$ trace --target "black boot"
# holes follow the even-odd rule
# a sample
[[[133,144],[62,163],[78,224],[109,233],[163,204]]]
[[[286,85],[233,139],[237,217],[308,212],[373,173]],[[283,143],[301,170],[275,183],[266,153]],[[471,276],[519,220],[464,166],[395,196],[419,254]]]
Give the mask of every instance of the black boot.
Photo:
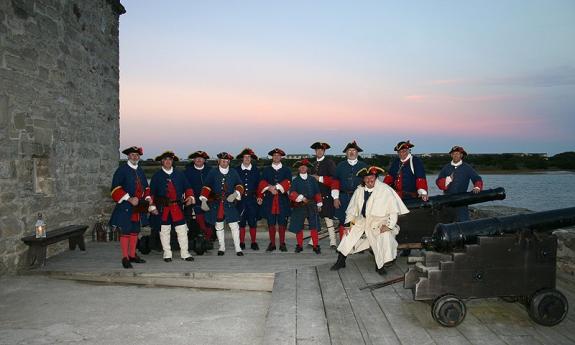
[[[133,268],[133,267],[130,262],[130,259],[128,257],[124,257],[123,259],[122,257],[122,266],[126,269]]]
[[[315,246],[314,245],[313,250],[314,252],[319,255],[320,253],[321,255],[321,250],[319,245]]]
[[[276,246],[270,242],[266,250],[267,252],[271,252],[275,250],[276,250]]]
[[[346,256],[339,252],[338,253],[338,258],[336,262],[330,269],[331,270],[338,270],[346,267]]]
[[[287,252],[287,247],[285,243],[281,243],[279,247],[279,250],[282,252]]]
[[[303,251],[303,250],[302,246],[298,245],[297,245],[295,249],[295,253],[299,253]]]
[[[129,261],[131,262],[138,263],[145,263],[146,261],[138,256],[139,255],[137,255],[133,257],[129,257]]]
[[[241,242],[243,243],[240,243],[240,247],[243,251],[244,250],[246,246],[245,247],[245,243]]]
[[[259,250],[259,246],[257,242],[252,242],[251,245],[251,249],[253,250],[257,250],[255,251]]]
[[[386,272],[385,267],[382,266],[381,268],[377,268],[377,266],[376,264],[376,269],[375,269],[378,274],[380,275],[384,275],[388,272]]]

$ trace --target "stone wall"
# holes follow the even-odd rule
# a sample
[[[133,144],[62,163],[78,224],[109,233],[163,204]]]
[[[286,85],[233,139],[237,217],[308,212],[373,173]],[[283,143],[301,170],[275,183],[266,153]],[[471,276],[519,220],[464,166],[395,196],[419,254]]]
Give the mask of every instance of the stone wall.
[[[49,229],[71,224],[93,224],[98,215],[110,212],[111,204],[109,197],[110,180],[119,158],[119,44],[118,37],[119,15],[125,11],[118,0],[1,0],[0,5],[0,274],[12,273],[23,267],[27,248],[20,240],[23,235],[32,234],[37,213],[42,212]]]

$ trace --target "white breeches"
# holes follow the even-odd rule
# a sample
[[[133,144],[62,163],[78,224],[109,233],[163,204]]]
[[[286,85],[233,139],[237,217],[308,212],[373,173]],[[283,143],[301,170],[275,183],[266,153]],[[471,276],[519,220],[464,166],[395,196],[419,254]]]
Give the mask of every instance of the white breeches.
[[[237,252],[241,252],[239,233],[239,223],[237,222],[227,224],[230,228],[232,235],[233,240],[236,253]],[[224,222],[216,222],[215,227],[218,240],[219,244],[219,251],[225,252]]]
[[[180,254],[182,259],[184,259],[191,256],[188,250],[188,238],[187,234],[188,230],[187,225],[183,224],[175,227],[178,243],[180,247]],[[163,250],[163,258],[172,258],[172,253],[170,243],[171,225],[161,225],[160,238]]]

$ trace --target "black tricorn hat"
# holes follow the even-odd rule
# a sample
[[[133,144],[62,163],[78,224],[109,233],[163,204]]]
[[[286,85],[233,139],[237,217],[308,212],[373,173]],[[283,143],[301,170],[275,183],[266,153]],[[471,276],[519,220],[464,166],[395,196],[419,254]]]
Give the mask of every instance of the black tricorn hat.
[[[356,176],[360,177],[364,178],[363,177],[371,175],[380,175],[385,174],[385,170],[379,167],[375,166],[370,166],[360,170],[356,175]]]
[[[143,149],[142,147],[132,146],[128,148],[127,148],[122,151],[123,154],[128,155],[132,153],[138,153],[139,155],[143,155]]]
[[[206,160],[210,158],[208,154],[204,151],[199,150],[194,152],[187,157],[190,159],[194,159],[200,157],[206,159]]]
[[[282,157],[286,155],[284,151],[278,148],[274,148],[274,149],[268,152],[269,157],[270,156],[273,156],[273,154],[280,154]]]
[[[395,146],[394,151],[398,151],[405,148],[409,149],[415,146],[408,140],[406,141],[401,141]]]
[[[303,159],[298,161],[297,161],[293,164],[293,168],[299,168],[299,167],[304,165],[310,168],[313,166],[311,162],[306,158]]]
[[[322,142],[315,142],[309,147],[312,149],[321,149],[326,150],[330,148],[331,147],[328,143]]]
[[[243,159],[243,156],[246,155],[250,155],[252,159],[257,160],[258,158],[257,156],[252,149],[248,148],[244,148],[236,157],[238,159]]]
[[[355,140],[354,141],[347,144],[343,151],[343,153],[346,153],[347,150],[351,148],[355,149],[359,152],[361,152],[363,151],[357,144]]]
[[[467,152],[465,151],[463,147],[457,145],[452,147],[449,153],[450,154],[454,152],[461,152],[464,157],[467,156]]]
[[[166,158],[170,158],[174,161],[179,161],[179,159],[175,154],[173,151],[168,150],[163,153],[155,158],[156,161],[160,161]]]
[[[220,159],[222,159],[233,160],[233,156],[230,154],[226,152],[221,152],[217,154],[217,158]]]

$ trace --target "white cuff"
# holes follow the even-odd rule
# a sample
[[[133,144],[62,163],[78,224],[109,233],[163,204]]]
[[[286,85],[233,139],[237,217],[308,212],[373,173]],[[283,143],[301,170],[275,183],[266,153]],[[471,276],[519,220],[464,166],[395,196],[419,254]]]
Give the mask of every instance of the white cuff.
[[[156,210],[157,209],[155,205],[150,205],[148,209],[149,212],[152,212]]]
[[[284,186],[280,186],[282,185],[278,183],[278,184],[275,185],[276,189],[280,191],[281,193],[285,193],[285,191],[283,187]]]
[[[127,192],[118,202],[118,204],[124,202],[122,201],[127,201],[130,197],[130,196]]]
[[[150,201],[152,199],[151,196],[147,196],[145,199],[145,200]]]
[[[195,197],[193,196],[189,197],[191,198],[192,203],[195,203]]]
[[[417,193],[420,195],[426,195],[428,194],[427,191],[426,191],[423,189],[418,189]]]
[[[452,182],[452,178],[449,176],[447,176],[445,181],[445,185],[446,187]]]
[[[324,181],[324,177],[323,176],[319,176],[318,181],[318,182],[323,183]]]
[[[333,199],[339,199],[339,195],[340,191],[336,189],[332,189],[334,190],[331,190],[331,195]]]
[[[304,196],[301,194],[299,194],[295,200],[297,202],[301,202],[303,200]]]
[[[261,193],[263,194],[264,193],[272,186],[270,185],[269,185],[264,188],[263,189]]]
[[[323,206],[323,202],[321,202],[317,203],[318,208],[319,207],[322,207]]]
[[[208,200],[205,196],[201,196],[199,197],[200,201],[207,201]]]
[[[236,199],[238,200],[241,200],[241,193],[237,190],[235,191],[236,195]]]

